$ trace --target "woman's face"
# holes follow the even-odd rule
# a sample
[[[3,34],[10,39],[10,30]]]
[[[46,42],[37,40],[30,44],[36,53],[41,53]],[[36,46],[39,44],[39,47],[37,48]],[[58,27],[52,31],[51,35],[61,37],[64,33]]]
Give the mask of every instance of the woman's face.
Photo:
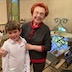
[[[37,6],[37,8],[36,6],[33,13],[33,17],[34,23],[38,23],[37,24],[43,21],[45,17],[45,9],[42,7]]]

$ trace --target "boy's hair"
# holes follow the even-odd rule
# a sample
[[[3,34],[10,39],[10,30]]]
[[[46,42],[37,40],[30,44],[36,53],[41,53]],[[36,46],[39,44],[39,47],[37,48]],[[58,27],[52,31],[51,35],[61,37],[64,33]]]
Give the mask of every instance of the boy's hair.
[[[6,32],[10,31],[17,29],[20,30],[20,26],[19,22],[14,21],[16,20],[10,20],[12,21],[8,21],[5,26],[5,32],[8,33]]]

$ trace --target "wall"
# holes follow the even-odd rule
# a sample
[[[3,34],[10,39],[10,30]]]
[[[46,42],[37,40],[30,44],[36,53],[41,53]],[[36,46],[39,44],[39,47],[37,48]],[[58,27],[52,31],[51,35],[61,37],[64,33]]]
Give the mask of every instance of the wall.
[[[6,23],[7,21],[7,11],[6,4],[6,0],[0,0],[0,24]]]
[[[31,6],[36,2],[38,1],[36,0],[20,0],[20,19],[31,19],[32,17],[30,11]]]
[[[36,2],[40,1],[46,3],[48,5],[49,9],[49,15],[45,18],[44,22],[51,28],[52,28],[56,25],[57,25],[54,20],[54,18],[58,18],[57,17],[61,19],[63,18],[67,18],[68,20],[69,21],[65,24],[62,24],[70,31],[72,31],[72,23],[71,25],[72,21],[72,0],[20,0],[20,19],[25,19],[30,20],[32,17],[30,13],[30,9],[32,5]],[[6,0],[0,0],[0,25],[2,23],[6,23],[7,21],[7,11],[6,4]]]
[[[30,13],[30,9],[33,4],[34,3],[39,1],[43,2],[47,4],[49,8],[49,13],[48,17],[45,17],[47,18],[43,21],[51,28],[52,28],[56,25],[57,25],[54,20],[54,18],[58,18],[57,17],[61,19],[63,18],[67,18],[68,20],[69,21],[65,24],[63,24],[70,32],[72,29],[72,24],[71,26],[72,20],[72,15],[71,17],[72,13],[72,0],[21,0],[20,3],[20,18],[26,19],[30,19],[31,17]]]

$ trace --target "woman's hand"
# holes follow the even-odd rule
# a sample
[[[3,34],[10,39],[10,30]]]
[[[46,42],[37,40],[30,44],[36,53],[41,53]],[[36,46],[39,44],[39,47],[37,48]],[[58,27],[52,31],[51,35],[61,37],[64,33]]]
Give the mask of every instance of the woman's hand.
[[[4,56],[6,56],[8,52],[6,50],[2,49],[0,49],[0,56],[6,57]]]

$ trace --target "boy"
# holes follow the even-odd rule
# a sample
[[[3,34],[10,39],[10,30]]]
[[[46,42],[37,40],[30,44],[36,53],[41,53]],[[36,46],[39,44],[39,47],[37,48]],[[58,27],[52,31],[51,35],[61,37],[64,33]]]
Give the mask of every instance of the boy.
[[[20,37],[21,32],[20,25],[21,24],[19,24],[15,21],[11,21],[7,22],[7,23],[5,27],[5,30],[7,34],[9,39],[5,41],[2,47],[1,48],[0,52],[2,52],[3,51],[5,55],[6,53],[8,54],[4,57],[3,55],[2,60],[2,66],[3,72],[30,72],[30,60],[28,51],[26,49],[26,40],[24,38]]]

